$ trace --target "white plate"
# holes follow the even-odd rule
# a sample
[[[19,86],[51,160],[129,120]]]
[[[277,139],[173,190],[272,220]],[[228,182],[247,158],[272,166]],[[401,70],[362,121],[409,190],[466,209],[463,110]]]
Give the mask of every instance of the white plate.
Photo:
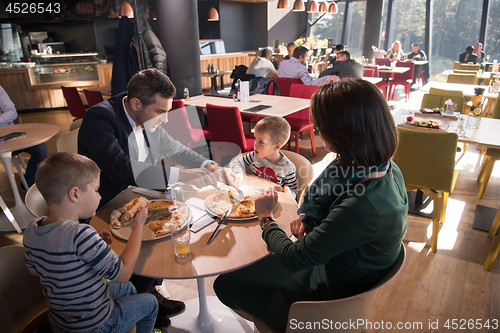
[[[142,232],[142,241],[152,241],[170,237],[170,233],[163,236],[156,237],[152,230],[148,226],[144,225]],[[111,233],[117,237],[121,239],[128,240],[133,229],[129,226],[128,226],[117,229],[111,227]],[[183,209],[187,209],[189,213],[188,217],[183,224],[183,226],[191,222],[192,216],[189,206],[182,202],[174,201],[179,207],[183,207]],[[151,200],[154,201],[163,201],[161,200]]]
[[[246,196],[250,196],[254,197],[259,195],[265,191],[266,189],[254,186],[239,186],[240,190],[242,190],[245,195]],[[240,218],[230,217],[226,218],[229,220],[236,221],[247,221],[252,220],[257,218],[257,215],[253,216]],[[205,198],[205,205],[206,209],[210,216],[211,215],[216,217],[220,215],[218,215],[211,210],[207,205],[207,202]],[[231,188],[232,187],[226,186],[221,186],[222,190],[223,189]]]

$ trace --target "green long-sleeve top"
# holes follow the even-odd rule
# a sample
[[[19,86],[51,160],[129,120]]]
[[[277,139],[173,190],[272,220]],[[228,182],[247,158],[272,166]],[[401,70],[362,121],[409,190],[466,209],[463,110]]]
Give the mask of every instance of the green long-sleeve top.
[[[398,257],[402,240],[407,228],[407,197],[402,175],[396,164],[391,161],[386,176],[367,180],[356,187],[356,191],[351,190],[344,192],[334,199],[325,216],[313,230],[296,242],[292,242],[276,223],[264,229],[263,238],[282,264],[291,272],[308,270],[310,294],[314,299],[331,299],[349,296],[367,290],[377,283],[394,263]],[[346,181],[331,176],[327,168],[312,185],[309,191],[314,190],[314,185],[325,184],[335,185]]]

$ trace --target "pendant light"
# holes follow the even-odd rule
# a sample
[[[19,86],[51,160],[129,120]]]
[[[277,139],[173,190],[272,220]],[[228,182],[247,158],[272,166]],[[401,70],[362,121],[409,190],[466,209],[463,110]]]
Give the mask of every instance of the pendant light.
[[[314,0],[310,0],[309,3],[307,11],[309,13],[317,13],[318,11],[318,7],[315,1]]]
[[[289,1],[287,0],[279,0],[278,2],[277,9],[289,9],[290,7]]]
[[[305,6],[302,0],[295,0],[293,7],[293,11],[296,12],[305,11]]]
[[[219,15],[217,11],[214,7],[212,7],[209,9],[208,16],[208,21],[219,21]]]
[[[329,7],[328,9],[328,13],[331,14],[337,14],[338,12],[338,6],[336,2],[332,2]]]
[[[327,10],[327,6],[326,2],[323,1],[319,6],[319,13],[325,13],[329,12]]]
[[[119,17],[126,16],[130,18],[133,18],[134,16],[133,10],[130,4],[125,1],[121,4],[119,11]]]

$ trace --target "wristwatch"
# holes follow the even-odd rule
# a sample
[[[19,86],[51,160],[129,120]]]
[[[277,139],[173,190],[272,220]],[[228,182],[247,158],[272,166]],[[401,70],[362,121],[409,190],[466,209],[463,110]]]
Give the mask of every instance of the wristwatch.
[[[264,230],[267,226],[273,222],[276,222],[276,219],[272,217],[265,217],[261,219],[260,224],[261,229]]]

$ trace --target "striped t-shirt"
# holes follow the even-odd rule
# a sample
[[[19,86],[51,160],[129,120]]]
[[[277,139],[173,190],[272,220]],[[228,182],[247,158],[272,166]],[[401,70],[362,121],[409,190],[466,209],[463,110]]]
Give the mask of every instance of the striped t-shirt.
[[[271,181],[282,187],[287,186],[292,190],[292,194],[295,198],[298,188],[295,165],[280,151],[281,159],[277,164],[271,162],[265,158],[259,158],[255,153],[255,151],[252,151],[233,161],[230,166],[233,172],[236,173],[240,172],[245,173],[245,168],[249,167],[254,175]]]
[[[114,280],[120,275],[122,268],[122,261],[116,254],[101,238],[93,227],[73,221],[66,220],[57,222],[44,226],[38,226],[38,222],[46,217],[42,217],[30,222],[24,233],[23,243],[26,250],[25,261],[28,267],[35,270],[40,277],[44,291],[49,303],[49,316],[51,320],[64,330],[75,332],[89,330],[102,324],[109,316],[113,309],[113,302],[103,278]]]

